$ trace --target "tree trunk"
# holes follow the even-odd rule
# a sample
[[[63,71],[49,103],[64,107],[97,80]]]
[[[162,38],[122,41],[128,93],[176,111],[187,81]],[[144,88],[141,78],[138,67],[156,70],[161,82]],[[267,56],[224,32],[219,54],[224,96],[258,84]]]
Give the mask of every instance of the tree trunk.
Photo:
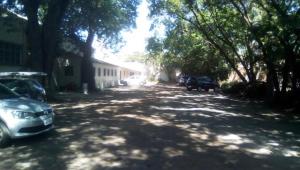
[[[29,68],[31,68],[35,71],[42,71],[42,67],[41,62],[42,64],[41,37],[41,30],[38,22],[38,18],[37,15],[40,2],[39,0],[25,0],[21,1],[23,2],[25,10],[28,20],[27,19],[26,31],[27,51],[27,61],[25,61],[25,66]]]
[[[254,58],[255,56],[255,55],[250,45],[250,42],[248,38],[247,39],[245,43],[247,48],[248,54],[247,58],[249,59],[249,83],[251,84],[255,84],[256,82],[256,75],[254,70],[254,66],[257,61],[256,62]]]
[[[298,74],[300,74],[296,72],[298,71],[296,67],[297,67],[296,64],[297,60],[296,62],[296,58],[295,61],[291,62],[293,63],[292,68],[292,93],[295,94],[297,93],[297,82]]]
[[[82,80],[82,84],[84,83],[88,83],[88,87],[90,91],[94,91],[96,89],[95,82],[95,70],[93,66],[93,59],[92,54],[93,52],[92,45],[94,38],[95,34],[93,30],[91,28],[88,33],[88,36],[85,43],[84,56],[81,67]]]
[[[219,50],[220,54],[224,57],[225,60],[229,65],[237,74],[244,84],[247,84],[248,82],[245,77],[238,68],[236,68],[235,62],[231,60],[226,51],[222,46],[215,41],[214,41],[213,37],[210,36],[208,32],[202,25],[202,24],[192,6],[189,6],[190,9],[194,16],[196,20],[196,23],[184,17],[181,18],[189,22],[194,25],[195,25],[199,32],[200,33],[205,37],[207,41],[211,43],[214,47],[215,49]],[[200,16],[204,17],[201,15],[200,15]]]
[[[42,31],[42,41],[43,63],[43,69],[48,75],[48,88],[50,92],[55,90],[53,81],[54,79],[52,72],[53,72],[53,67],[56,56],[57,58],[58,52],[58,45],[60,37],[60,28],[63,17],[67,7],[69,3],[69,0],[63,0],[65,1],[57,0],[51,0],[48,4],[48,11],[46,16],[44,20]]]

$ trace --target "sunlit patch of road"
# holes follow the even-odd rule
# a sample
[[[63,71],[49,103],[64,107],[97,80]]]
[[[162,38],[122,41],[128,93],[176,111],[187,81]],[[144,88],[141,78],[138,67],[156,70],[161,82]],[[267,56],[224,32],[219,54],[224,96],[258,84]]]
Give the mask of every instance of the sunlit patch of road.
[[[288,119],[281,115],[270,110],[259,103],[235,99],[213,92],[200,92],[195,91],[189,92],[178,86],[158,84],[138,87],[122,87],[87,95],[67,93],[62,94],[63,98],[69,97],[62,103],[53,103],[56,113],[56,130],[51,133],[25,139],[14,141],[11,147],[0,150],[0,169],[106,169],[110,170],[125,169],[135,170],[144,169],[170,169],[174,170],[185,169],[193,170],[204,169],[296,169],[300,169],[300,147],[299,118],[295,117]]]

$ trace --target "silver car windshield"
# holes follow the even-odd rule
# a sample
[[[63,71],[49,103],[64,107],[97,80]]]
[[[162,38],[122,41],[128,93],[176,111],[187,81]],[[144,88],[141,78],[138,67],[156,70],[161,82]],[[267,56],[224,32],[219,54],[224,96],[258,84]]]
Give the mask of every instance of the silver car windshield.
[[[8,99],[21,97],[19,95],[8,88],[4,86],[1,84],[0,85],[0,100],[3,99]]]

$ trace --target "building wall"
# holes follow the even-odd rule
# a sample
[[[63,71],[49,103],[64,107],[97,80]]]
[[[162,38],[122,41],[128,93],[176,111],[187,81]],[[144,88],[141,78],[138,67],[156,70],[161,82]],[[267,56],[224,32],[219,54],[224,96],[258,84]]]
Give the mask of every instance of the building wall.
[[[23,68],[24,67],[18,66],[10,66],[0,65],[0,72],[11,72],[24,71]]]
[[[119,75],[120,70],[121,69],[117,66],[106,63],[94,62],[93,64],[95,71],[95,78],[96,88],[102,90],[106,88],[118,86],[119,85],[119,81],[120,73]]]
[[[26,28],[26,20],[21,18],[18,18],[16,15],[9,12],[1,11],[0,9],[0,15],[1,13],[0,20],[1,27],[0,32],[0,40],[16,44],[24,45],[22,44],[26,42],[25,30]]]
[[[123,80],[129,77],[130,76],[137,75],[141,75],[141,72],[132,70],[126,68],[120,67],[119,74],[119,80]]]
[[[26,37],[25,33],[26,27],[26,20],[17,16],[17,15],[7,11],[0,8],[0,63],[0,71],[18,71],[22,69],[24,64],[26,60]]]
[[[75,90],[80,88],[81,86],[81,62],[82,58],[78,56],[66,56],[64,57],[60,57],[56,59],[54,70],[54,74],[58,87],[62,88],[60,89],[71,90]]]

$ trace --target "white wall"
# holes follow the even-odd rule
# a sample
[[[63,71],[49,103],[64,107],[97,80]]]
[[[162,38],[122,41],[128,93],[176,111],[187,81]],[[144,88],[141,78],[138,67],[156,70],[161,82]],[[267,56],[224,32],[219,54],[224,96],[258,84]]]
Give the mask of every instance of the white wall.
[[[125,68],[119,68],[119,78],[120,80],[124,80],[130,76],[135,75],[141,75],[141,72],[132,70]]]
[[[93,64],[95,71],[95,78],[96,88],[102,90],[106,88],[118,86],[120,78],[120,68],[117,66],[112,65],[104,63],[93,63]],[[98,70],[100,69],[100,74],[99,76]],[[111,69],[112,71],[113,69],[113,75],[112,73]],[[105,72],[106,74],[103,73]],[[108,73],[109,71],[109,75]],[[107,71],[104,71],[105,70]]]

